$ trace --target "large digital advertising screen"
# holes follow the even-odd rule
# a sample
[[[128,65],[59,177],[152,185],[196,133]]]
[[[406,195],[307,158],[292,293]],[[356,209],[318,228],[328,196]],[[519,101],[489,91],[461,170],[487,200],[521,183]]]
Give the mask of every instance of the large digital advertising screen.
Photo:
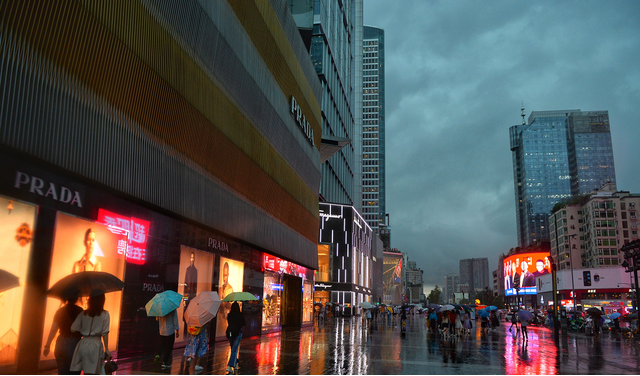
[[[209,253],[181,245],[181,250],[178,280],[178,293],[183,295],[183,300],[182,307],[178,308],[177,312],[180,325],[180,337],[177,342],[186,342],[188,338],[187,333],[187,327],[184,320],[184,314],[191,300],[204,291],[212,291],[212,287],[214,260],[214,255]]]
[[[0,246],[0,365],[14,364],[16,360],[19,331],[22,312],[27,271],[31,253],[35,214],[36,210],[35,206],[25,204],[2,197],[0,197]]]
[[[533,295],[537,294],[536,281],[536,277],[551,272],[551,266],[549,258],[550,252],[535,252],[533,253],[526,253],[509,256],[503,260],[504,274],[505,296],[524,295]]]
[[[110,273],[123,281],[125,270],[125,260],[128,241],[127,232],[112,228],[106,225],[59,213],[57,217],[54,243],[53,248],[49,286],[50,287],[67,275],[84,271],[100,271]],[[115,352],[118,340],[122,291],[105,293],[106,300],[103,308],[108,311],[110,316],[109,349]],[[43,339],[43,345],[46,341],[56,312],[62,306],[63,302],[56,298],[48,297],[47,301]],[[81,297],[76,304],[84,309],[87,309],[87,297]],[[49,355],[40,359],[53,359],[55,351],[55,340],[53,341]]]
[[[402,283],[401,279],[402,275],[402,260],[403,258],[401,254],[395,255],[385,253],[383,260],[383,284],[384,302],[387,304],[400,304],[402,297]]]
[[[218,292],[220,299],[224,300],[227,295],[233,292],[239,292],[243,291],[244,270],[244,263],[239,261],[221,257],[220,260],[219,287]],[[224,337],[227,326],[227,316],[231,307],[232,302],[223,302],[219,308],[217,316],[216,337]]]

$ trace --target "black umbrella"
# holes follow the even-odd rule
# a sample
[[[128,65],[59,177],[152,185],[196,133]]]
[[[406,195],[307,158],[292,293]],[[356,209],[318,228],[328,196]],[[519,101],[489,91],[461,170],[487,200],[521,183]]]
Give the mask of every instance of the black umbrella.
[[[638,317],[638,313],[636,312],[629,314],[625,316],[624,317],[624,318],[629,319],[637,319]]]
[[[47,292],[48,295],[61,299],[68,299],[76,297],[95,296],[105,293],[119,291],[124,288],[124,282],[115,276],[109,273],[92,271],[85,271],[69,275],[56,282]]]
[[[586,312],[593,315],[602,315],[602,311],[599,309],[594,307],[590,307]]]
[[[3,292],[19,286],[19,278],[13,274],[7,271],[0,269],[0,292]]]

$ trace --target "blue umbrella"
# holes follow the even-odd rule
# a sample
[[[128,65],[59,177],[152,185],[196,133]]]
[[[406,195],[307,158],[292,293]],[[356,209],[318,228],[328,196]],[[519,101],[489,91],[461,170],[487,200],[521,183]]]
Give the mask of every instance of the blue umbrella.
[[[499,309],[495,306],[492,305],[485,308],[488,311],[493,311]]]
[[[621,316],[622,315],[618,312],[615,312],[609,315],[610,319],[615,319]]]
[[[167,290],[163,292],[156,294],[145,306],[146,311],[148,316],[154,316],[161,317],[165,316],[174,310],[178,308],[184,296],[180,294],[171,290]]]
[[[478,315],[483,318],[487,318],[490,317],[490,312],[484,309],[478,311]]]
[[[530,312],[526,310],[519,310],[517,313],[521,320],[525,320],[529,321],[533,319],[533,314]]]

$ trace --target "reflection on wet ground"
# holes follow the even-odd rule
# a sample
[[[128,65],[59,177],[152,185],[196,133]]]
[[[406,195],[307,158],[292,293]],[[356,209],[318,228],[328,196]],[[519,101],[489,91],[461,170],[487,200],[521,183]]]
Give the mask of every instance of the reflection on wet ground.
[[[409,317],[406,332],[394,323],[373,322],[370,326],[363,325],[361,317],[329,320],[324,324],[302,329],[289,329],[282,332],[242,340],[239,353],[240,365],[239,374],[496,374],[638,374],[640,370],[639,343],[616,336],[604,335],[599,339],[579,333],[567,333],[556,345],[552,331],[547,328],[529,327],[529,341],[514,337],[508,330],[509,325],[503,325],[483,336],[477,327],[471,335],[455,339],[427,334],[423,319],[419,316]],[[175,350],[172,369],[164,371],[152,362],[153,355],[120,363],[119,374],[138,374],[151,373],[182,374],[181,357],[182,350]],[[202,361],[203,374],[226,374],[226,364],[230,351],[228,343],[223,342],[210,349],[208,357]]]

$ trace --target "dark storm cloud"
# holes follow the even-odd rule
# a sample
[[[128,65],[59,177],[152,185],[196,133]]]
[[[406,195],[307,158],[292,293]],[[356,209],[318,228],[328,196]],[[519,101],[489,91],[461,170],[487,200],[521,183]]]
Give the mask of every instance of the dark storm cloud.
[[[386,1],[364,0],[364,24],[385,29],[386,61],[387,208],[392,224],[392,246],[405,252],[425,270],[425,283],[429,289],[436,284],[441,286],[447,273],[458,273],[459,259],[488,256],[490,271],[496,269],[498,255],[517,245],[511,152],[509,148],[508,127],[521,123],[520,106],[524,100],[527,118],[532,111],[564,109],[609,110],[618,184],[619,189],[640,192],[640,178],[638,172],[640,130],[635,115],[640,99],[640,1],[489,2],[461,1]]]

